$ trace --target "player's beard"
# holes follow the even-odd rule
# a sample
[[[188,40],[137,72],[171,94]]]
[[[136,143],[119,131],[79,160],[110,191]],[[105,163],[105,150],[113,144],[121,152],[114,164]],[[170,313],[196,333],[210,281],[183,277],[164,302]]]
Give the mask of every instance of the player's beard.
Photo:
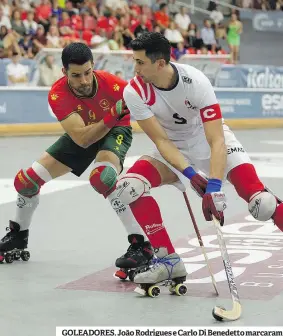
[[[75,92],[76,90],[78,94],[84,96],[88,96],[92,94],[93,89],[93,85],[91,84],[89,85],[87,85],[81,86],[75,89]]]

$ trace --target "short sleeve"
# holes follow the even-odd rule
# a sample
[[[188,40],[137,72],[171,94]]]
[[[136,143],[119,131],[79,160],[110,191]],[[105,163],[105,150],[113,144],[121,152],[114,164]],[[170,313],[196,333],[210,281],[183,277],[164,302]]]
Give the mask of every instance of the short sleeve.
[[[66,100],[63,93],[58,93],[51,90],[49,93],[48,97],[48,101],[49,105],[52,110],[52,111],[59,121],[61,121],[67,118],[70,114],[74,113],[74,109],[68,100]]]
[[[131,115],[136,121],[143,120],[150,118],[154,115],[148,106],[144,103],[142,99],[134,89],[128,84],[123,93],[124,99],[127,106],[130,111]]]
[[[203,123],[206,122],[218,119],[221,119],[222,117],[221,109],[215,94],[214,89],[211,83],[207,77],[203,74],[202,74],[200,82],[198,84],[197,91],[202,93],[199,100],[198,105]]]

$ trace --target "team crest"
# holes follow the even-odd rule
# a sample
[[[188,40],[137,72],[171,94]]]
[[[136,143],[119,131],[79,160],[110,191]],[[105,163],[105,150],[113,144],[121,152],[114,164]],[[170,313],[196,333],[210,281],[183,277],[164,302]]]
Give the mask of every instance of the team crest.
[[[115,91],[119,91],[120,90],[120,86],[118,84],[114,84],[113,87],[114,92]]]
[[[108,110],[110,108],[110,104],[107,99],[102,99],[99,103],[100,107],[104,110]]]
[[[52,101],[56,101],[57,100],[59,96],[56,94],[51,94],[51,99]]]
[[[77,111],[82,111],[82,106],[80,105],[77,106]]]

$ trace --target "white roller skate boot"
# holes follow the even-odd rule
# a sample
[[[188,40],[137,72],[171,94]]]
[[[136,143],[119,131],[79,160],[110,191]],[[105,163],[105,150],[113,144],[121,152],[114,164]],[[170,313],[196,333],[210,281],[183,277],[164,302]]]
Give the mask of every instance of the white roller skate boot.
[[[175,253],[168,255],[166,248],[159,248],[156,252],[156,258],[152,259],[152,264],[146,270],[142,270],[134,276],[134,283],[139,284],[139,286],[134,290],[138,293],[142,295],[147,295],[151,297],[155,297],[159,296],[160,292],[159,285],[169,287],[169,291],[178,295],[185,295],[187,291],[187,287],[183,283],[185,282],[187,274],[185,266],[179,255]]]

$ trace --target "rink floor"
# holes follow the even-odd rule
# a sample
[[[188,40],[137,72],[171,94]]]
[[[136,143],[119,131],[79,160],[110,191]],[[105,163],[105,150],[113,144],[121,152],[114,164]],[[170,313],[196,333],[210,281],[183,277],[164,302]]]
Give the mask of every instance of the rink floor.
[[[200,248],[180,191],[169,185],[152,191],[160,205],[165,223],[177,250],[183,258],[189,274],[187,282],[188,294],[183,297],[173,296],[166,290],[156,299],[141,297],[132,290],[136,287],[131,283],[119,281],[113,277],[115,259],[124,253],[128,246],[127,237],[123,227],[108,203],[103,197],[96,194],[88,184],[89,169],[80,179],[70,174],[43,186],[40,204],[34,216],[30,232],[29,249],[32,258],[27,262],[20,261],[0,265],[0,292],[1,304],[0,325],[1,335],[14,336],[55,336],[55,326],[216,326],[220,323],[214,320],[211,313],[213,307],[218,304],[230,309],[231,301],[214,228],[211,224],[205,222],[201,213],[199,199],[189,189],[188,192],[215,276],[220,293],[219,297],[215,296]],[[224,232],[243,308],[243,314],[240,320],[229,323],[229,326],[283,326],[283,254],[283,235],[270,223],[254,222],[248,213],[246,203],[237,197],[231,185],[225,184],[228,201]],[[19,168],[28,168],[57,137],[20,137],[14,138],[0,138],[1,167],[0,194],[0,237],[4,235],[8,220],[13,218],[15,207],[15,193],[13,189],[13,179]],[[261,178],[279,197],[283,197],[282,185],[283,171],[283,132],[279,130],[237,131],[236,135],[250,154]],[[153,145],[143,134],[137,134],[125,164],[129,167],[140,155],[145,154]]]

